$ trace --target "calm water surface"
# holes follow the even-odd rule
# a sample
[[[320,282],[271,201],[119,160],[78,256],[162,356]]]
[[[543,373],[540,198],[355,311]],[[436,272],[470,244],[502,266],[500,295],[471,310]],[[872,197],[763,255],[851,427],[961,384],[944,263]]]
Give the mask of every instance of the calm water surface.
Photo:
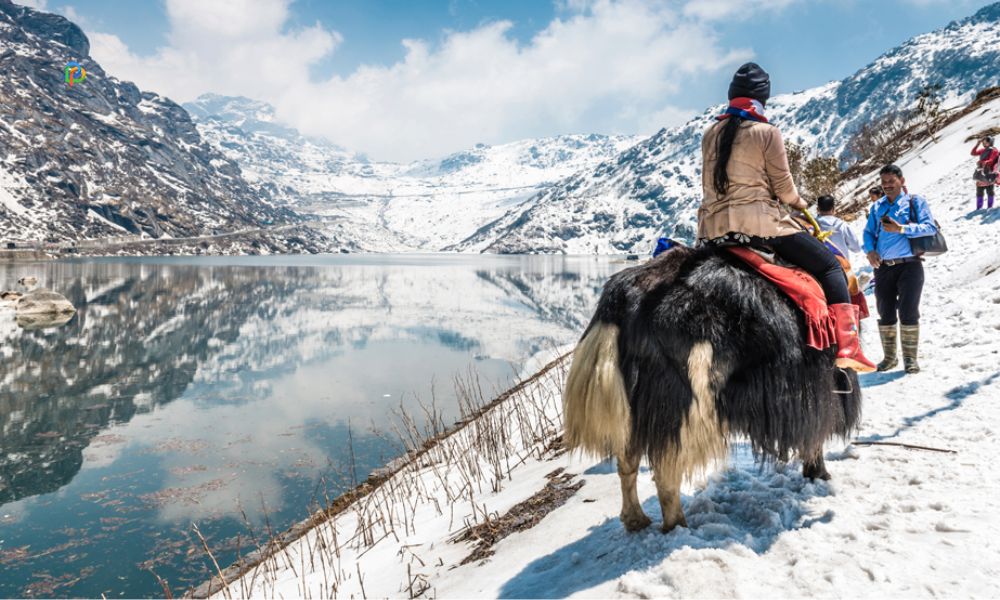
[[[163,596],[154,573],[167,581],[174,595],[208,578],[210,566],[191,527],[196,523],[222,564],[254,547],[246,538],[250,528],[282,530],[306,516],[309,508],[344,491],[401,452],[390,430],[395,408],[417,411],[433,398],[448,420],[458,415],[453,379],[475,372],[487,391],[506,387],[525,358],[540,350],[575,341],[590,315],[605,279],[625,264],[602,257],[350,256],[323,257],[127,259],[0,265],[0,290],[15,289],[18,277],[36,275],[40,285],[64,293],[79,310],[70,322],[58,328],[27,330],[18,326],[11,310],[0,310],[0,596]]]

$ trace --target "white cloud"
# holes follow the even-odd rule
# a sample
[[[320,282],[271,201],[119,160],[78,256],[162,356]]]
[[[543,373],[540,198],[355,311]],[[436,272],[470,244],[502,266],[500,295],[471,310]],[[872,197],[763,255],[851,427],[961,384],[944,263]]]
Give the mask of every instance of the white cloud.
[[[71,5],[67,5],[55,10],[80,27],[85,29],[91,27],[91,22],[88,18],[81,14]]]
[[[170,27],[167,45],[150,56],[136,56],[116,35],[90,31],[91,54],[110,73],[120,78],[134,81],[142,88],[156,91],[179,101],[186,101],[208,91],[267,99],[291,85],[308,80],[308,69],[311,64],[330,53],[340,41],[340,35],[318,25],[289,32],[282,29],[288,17],[289,0],[166,0],[166,6]]]
[[[717,20],[729,18],[745,19],[765,11],[776,11],[784,9],[800,0],[690,0],[684,4],[683,11],[685,15],[704,20]]]
[[[207,91],[258,98],[274,104],[279,118],[307,133],[324,136],[351,149],[367,152],[374,158],[404,160],[434,156],[484,142],[491,143],[570,132],[650,132],[663,125],[680,122],[691,110],[675,108],[684,83],[706,72],[731,67],[752,55],[748,50],[725,48],[705,21],[710,11],[687,9],[706,0],[696,0],[680,9],[673,3],[649,3],[636,0],[565,0],[560,15],[525,44],[510,36],[511,22],[489,22],[469,31],[451,32],[437,46],[421,40],[404,40],[405,58],[394,64],[361,66],[349,75],[310,80],[309,68],[343,42],[340,33],[319,26],[287,31],[289,0],[166,0],[170,23],[169,44],[151,56],[136,56],[114,35],[91,32],[92,54],[108,72],[183,102]]]
[[[43,11],[47,10],[47,0],[16,0],[18,1],[15,3],[25,6],[38,10]]]
[[[928,8],[937,5],[941,5],[945,4],[963,6],[972,6],[984,4],[983,2],[976,0],[900,0],[905,4],[913,5],[919,8]]]

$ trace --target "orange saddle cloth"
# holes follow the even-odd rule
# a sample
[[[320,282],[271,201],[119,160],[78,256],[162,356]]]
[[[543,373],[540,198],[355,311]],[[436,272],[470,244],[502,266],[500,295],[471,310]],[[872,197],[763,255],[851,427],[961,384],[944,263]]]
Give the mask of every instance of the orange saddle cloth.
[[[765,278],[773,283],[795,302],[805,316],[807,345],[821,351],[835,345],[835,324],[828,310],[825,295],[817,280],[802,269],[786,267],[774,264],[749,248],[738,246],[728,246],[727,250],[753,268]],[[850,291],[852,303],[859,305],[861,319],[868,316],[867,302],[857,286],[856,278]]]

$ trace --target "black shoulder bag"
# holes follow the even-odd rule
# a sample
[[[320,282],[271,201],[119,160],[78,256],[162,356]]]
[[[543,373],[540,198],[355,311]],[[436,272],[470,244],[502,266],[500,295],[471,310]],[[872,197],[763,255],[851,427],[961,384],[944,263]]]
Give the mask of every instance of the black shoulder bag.
[[[936,219],[934,223],[936,230],[935,234],[926,236],[909,238],[910,247],[914,256],[936,256],[947,252],[948,248],[939,224]],[[918,222],[913,199],[911,196],[909,210],[910,222],[914,223]]]

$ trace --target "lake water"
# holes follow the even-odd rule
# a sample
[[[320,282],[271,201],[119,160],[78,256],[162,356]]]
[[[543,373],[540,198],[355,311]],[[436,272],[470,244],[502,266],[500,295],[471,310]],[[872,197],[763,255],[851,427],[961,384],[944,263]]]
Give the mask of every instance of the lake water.
[[[408,256],[352,256],[111,259],[0,265],[0,290],[15,289],[18,277],[36,275],[40,285],[66,295],[79,311],[62,327],[30,330],[18,326],[11,310],[0,310],[0,596],[161,597],[165,591],[153,573],[167,581],[174,596],[207,579],[212,568],[192,527],[196,524],[223,566],[255,547],[248,532],[281,531],[307,516],[309,508],[341,493],[398,454],[401,447],[391,428],[400,407],[414,415],[433,401],[448,423],[458,415],[454,379],[476,377],[488,395],[509,385],[523,362],[535,352],[577,340],[609,275],[625,266],[621,261],[593,257],[412,255]]]

